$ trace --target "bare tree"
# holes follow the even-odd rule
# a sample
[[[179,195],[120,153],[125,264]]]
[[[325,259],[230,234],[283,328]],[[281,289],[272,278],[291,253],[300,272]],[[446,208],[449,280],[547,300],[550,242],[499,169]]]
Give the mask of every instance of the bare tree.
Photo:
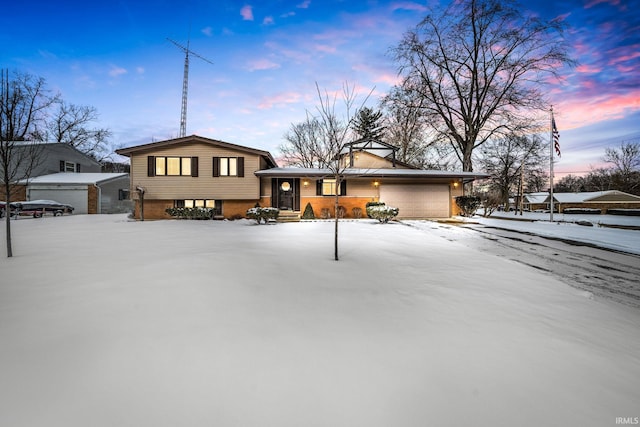
[[[537,135],[512,135],[489,141],[484,146],[479,160],[484,171],[491,175],[490,180],[491,188],[500,195],[501,201],[508,210],[510,195],[525,174],[542,174],[546,150],[544,141]]]
[[[316,108],[316,119],[320,126],[322,138],[322,144],[317,147],[321,150],[312,157],[320,157],[326,153],[328,160],[326,167],[335,183],[335,200],[334,253],[334,260],[339,261],[338,239],[339,223],[338,209],[339,203],[340,189],[344,171],[347,167],[347,162],[342,162],[341,156],[346,143],[354,137],[352,127],[354,120],[354,107],[356,100],[356,90],[347,83],[343,84],[341,97],[344,109],[340,115],[336,107],[338,99],[338,94],[330,95],[326,90],[322,92],[316,82],[316,88],[319,104]],[[363,105],[370,96],[370,92],[362,103]]]
[[[636,142],[622,142],[619,147],[615,148],[607,147],[605,150],[604,161],[611,164],[611,173],[616,184],[616,187],[623,191],[633,193],[640,188],[640,143]]]
[[[409,98],[422,100],[420,107],[428,125],[440,136],[452,145],[465,171],[473,171],[472,151],[487,141],[520,129],[534,113],[549,110],[543,89],[563,65],[575,65],[568,55],[568,46],[563,37],[564,23],[559,20],[545,22],[536,17],[523,15],[514,2],[507,0],[460,0],[443,9],[433,9],[417,27],[407,32],[393,52],[403,79],[400,89],[411,94]]]
[[[16,72],[10,77],[8,70],[1,70],[0,83],[0,170],[4,195],[6,214],[6,237],[7,257],[12,257],[11,221],[10,208],[16,185],[20,180],[28,178],[40,160],[40,145],[25,141],[38,131],[38,126],[42,124],[50,107],[57,101],[57,97],[49,95],[45,88],[45,81],[41,78],[36,78],[30,75]]]
[[[42,132],[38,135],[38,139],[48,142],[56,142],[68,144],[99,161],[106,159],[111,154],[111,150],[108,145],[108,141],[112,134],[110,130],[105,128],[92,128],[90,125],[98,120],[98,113],[96,107],[77,105],[60,101],[48,120]]]
[[[278,147],[282,157],[288,165],[297,167],[320,168],[326,167],[330,160],[330,154],[326,151],[328,148],[324,142],[323,127],[317,118],[307,114],[306,121],[295,124],[292,124],[290,129],[284,136],[285,142]]]

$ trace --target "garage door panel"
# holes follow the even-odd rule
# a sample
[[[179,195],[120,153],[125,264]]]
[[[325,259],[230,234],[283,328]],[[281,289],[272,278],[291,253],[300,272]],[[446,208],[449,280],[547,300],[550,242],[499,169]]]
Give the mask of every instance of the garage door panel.
[[[399,208],[399,218],[446,218],[450,216],[450,194],[448,185],[425,184],[419,185],[399,185],[387,184],[380,187],[380,200],[388,205]]]
[[[53,200],[57,202],[70,205],[74,207],[74,214],[88,214],[88,201],[87,190],[53,189],[30,189],[29,194],[30,200]]]

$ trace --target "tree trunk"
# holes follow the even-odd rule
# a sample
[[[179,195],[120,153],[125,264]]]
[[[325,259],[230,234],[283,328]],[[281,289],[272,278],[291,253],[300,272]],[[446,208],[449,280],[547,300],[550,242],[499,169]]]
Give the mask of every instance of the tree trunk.
[[[11,225],[10,220],[11,216],[10,201],[10,194],[9,192],[10,188],[4,187],[7,195],[5,198],[6,203],[5,207],[6,225],[6,236],[7,258],[12,257],[12,250],[11,229]]]
[[[335,217],[334,243],[334,260],[339,261],[338,242],[338,216],[339,198],[339,194],[340,182],[339,177],[336,177],[335,200],[335,205],[334,209]]]

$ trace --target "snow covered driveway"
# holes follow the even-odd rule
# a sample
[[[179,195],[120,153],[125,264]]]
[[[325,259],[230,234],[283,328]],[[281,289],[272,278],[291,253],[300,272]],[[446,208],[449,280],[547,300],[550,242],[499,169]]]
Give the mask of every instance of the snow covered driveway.
[[[640,309],[640,236],[640,231],[611,228],[605,229],[592,229],[568,223],[554,224],[536,224],[510,221],[482,220],[486,223],[467,222],[455,223],[440,223],[429,221],[404,221],[403,223],[422,230],[427,230],[449,240],[457,242],[475,250],[489,253],[536,268],[557,278],[568,285],[592,294],[597,298],[606,299]],[[631,253],[621,253],[622,249]],[[594,236],[599,236],[600,241]]]
[[[640,416],[640,313],[637,309],[585,297],[585,292],[575,289],[534,268],[449,240],[439,232],[365,221],[341,223],[341,262],[332,261],[332,222],[317,222],[256,226],[247,221],[230,222],[192,221],[128,222],[124,216],[93,215],[14,221],[14,259],[0,258],[0,425],[13,426],[420,426],[434,425],[525,426],[614,426],[616,418]]]

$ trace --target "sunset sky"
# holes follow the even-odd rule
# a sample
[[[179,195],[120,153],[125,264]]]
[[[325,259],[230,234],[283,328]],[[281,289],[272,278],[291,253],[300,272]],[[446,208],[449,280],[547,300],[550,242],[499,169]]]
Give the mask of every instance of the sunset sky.
[[[387,51],[426,15],[428,1],[335,1],[331,0],[265,1],[209,1],[199,0],[142,2],[133,0],[55,1],[36,0],[27,2],[9,2],[3,6],[4,23],[0,28],[0,67],[44,77],[52,90],[59,91],[66,102],[97,107],[101,119],[97,126],[112,129],[114,147],[120,148],[179,136],[184,53],[166,39],[170,38],[185,45],[190,37],[190,48],[214,65],[191,56],[190,65],[187,132],[278,153],[277,148],[291,124],[304,120],[306,110],[313,110],[317,104],[315,84],[330,91],[338,90],[345,81],[355,85],[363,95],[374,89],[367,105],[375,107],[379,97],[398,81],[396,67]],[[605,147],[640,139],[640,11],[628,0],[545,0],[527,3],[526,8],[546,19],[561,17],[571,26],[568,35],[578,66],[562,72],[562,80],[548,88],[561,138],[562,155],[555,168],[558,175],[588,172],[591,167],[600,166]]]

